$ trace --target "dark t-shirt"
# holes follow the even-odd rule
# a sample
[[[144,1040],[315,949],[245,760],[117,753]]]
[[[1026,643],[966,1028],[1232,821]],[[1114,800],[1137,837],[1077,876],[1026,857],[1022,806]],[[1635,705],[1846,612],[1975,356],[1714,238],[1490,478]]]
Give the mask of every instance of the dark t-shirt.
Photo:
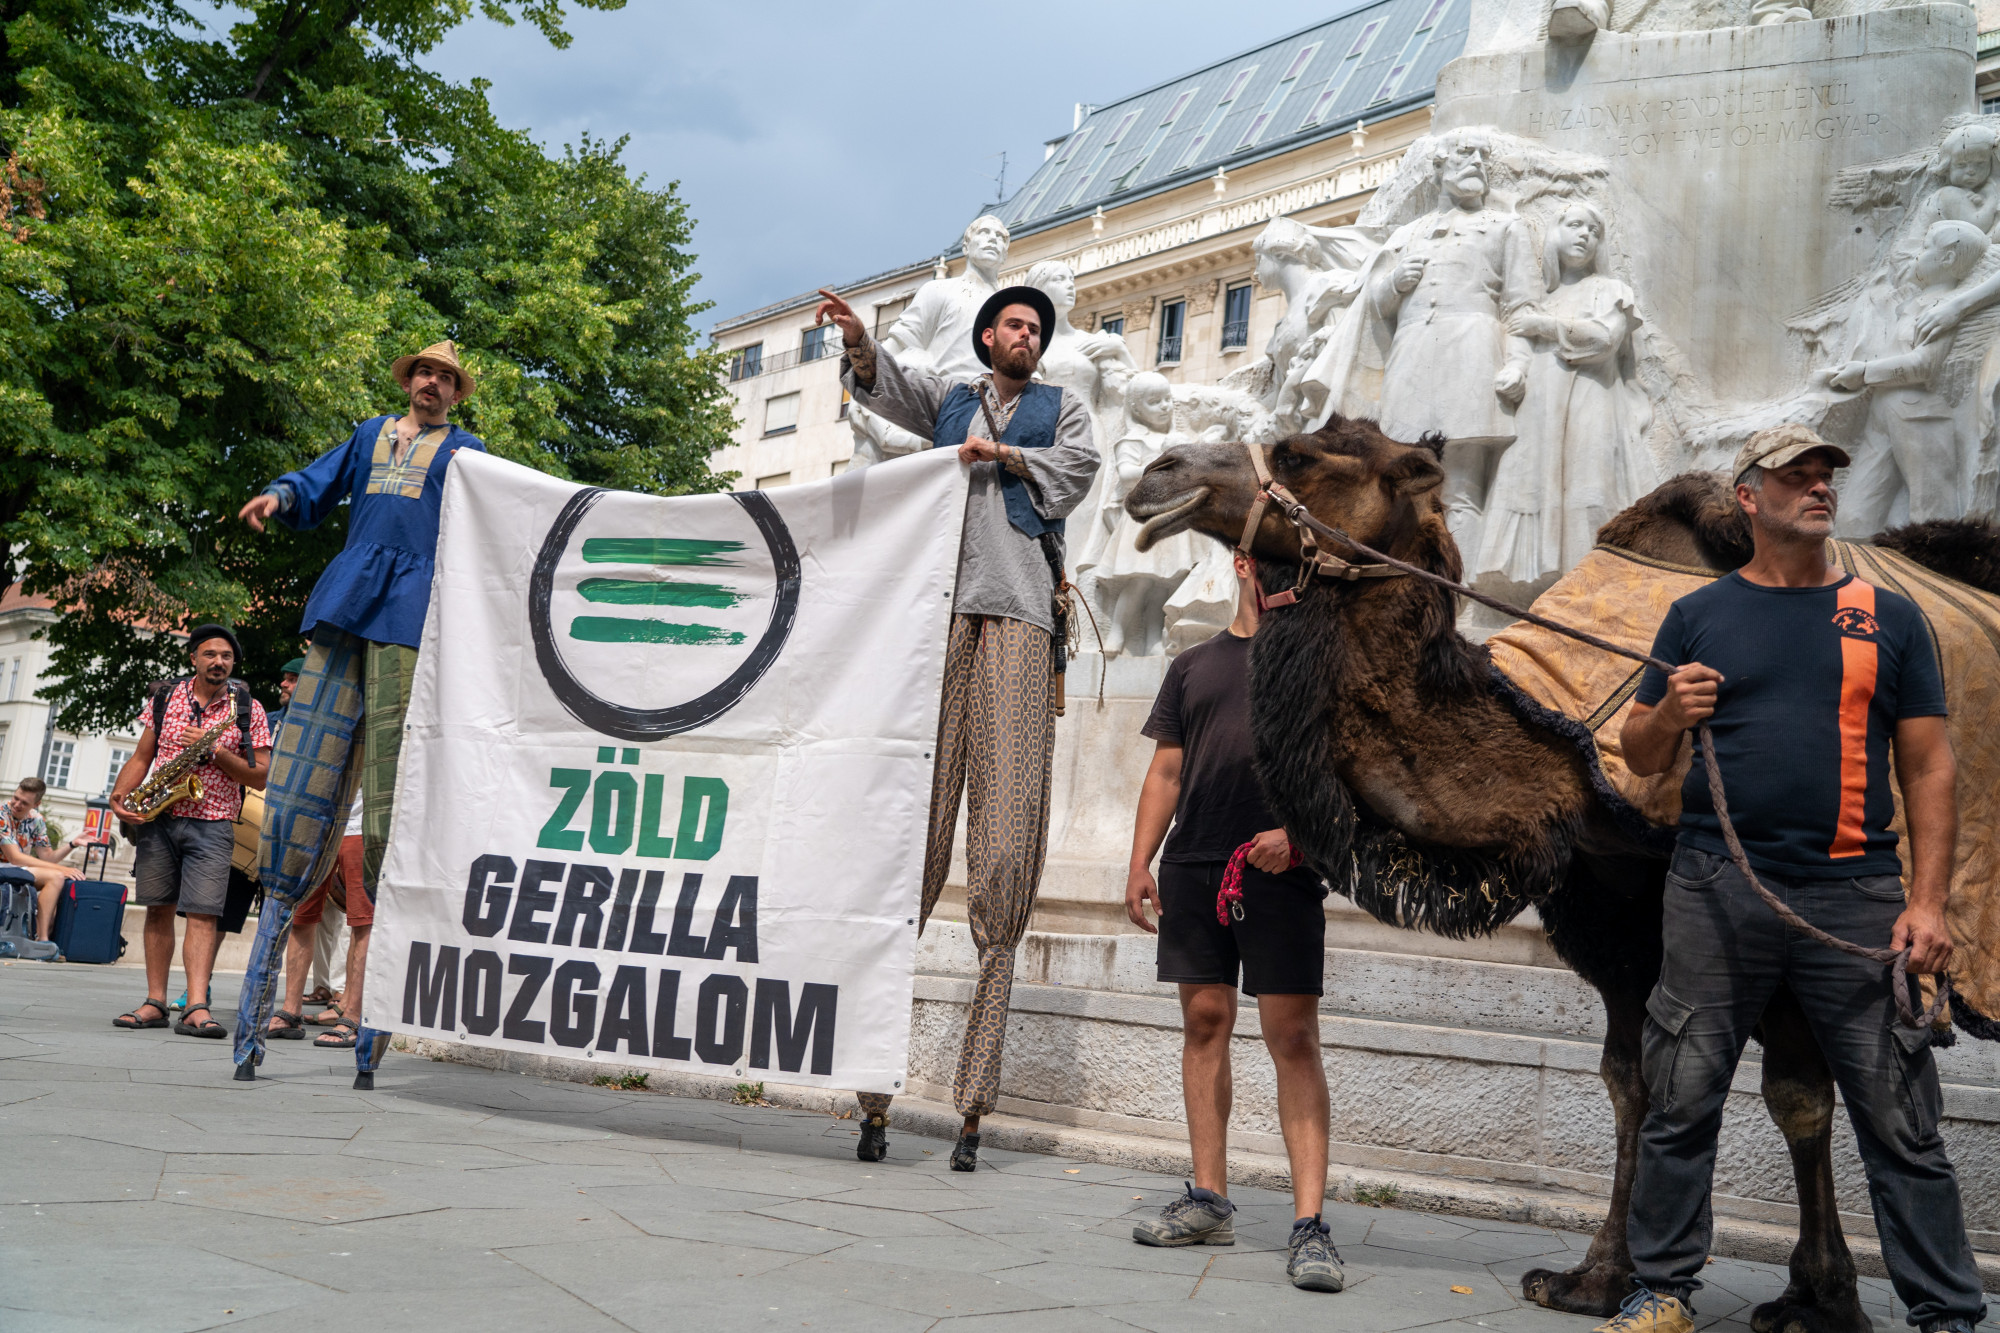
[[[1700,662],[1724,675],[1711,725],[1733,824],[1753,866],[1808,879],[1900,873],[1889,763],[1895,725],[1902,718],[1945,715],[1945,698],[1935,649],[1921,614],[1911,601],[1852,577],[1818,588],[1765,588],[1732,573],[1672,604],[1656,639],[1652,655],[1677,664]],[[1684,783],[1680,836],[1687,844],[1726,855],[1697,742],[1695,761]],[[1636,701],[1654,706],[1666,695],[1666,675],[1647,667]]]
[[[1226,861],[1241,844],[1280,824],[1267,807],[1253,768],[1249,697],[1251,641],[1226,630],[1178,655],[1171,664],[1142,734],[1155,740],[1184,747],[1180,792],[1174,820],[1160,860],[1169,864]]]

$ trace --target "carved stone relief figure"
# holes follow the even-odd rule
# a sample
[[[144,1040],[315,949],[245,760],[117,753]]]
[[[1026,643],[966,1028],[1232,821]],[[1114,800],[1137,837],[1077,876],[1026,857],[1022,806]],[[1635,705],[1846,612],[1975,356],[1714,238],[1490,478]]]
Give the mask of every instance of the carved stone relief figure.
[[[1957,290],[1985,257],[1990,243],[1986,232],[1972,222],[1948,219],[1931,222],[1907,283],[1901,287],[1886,320],[1870,305],[1857,321],[1853,358],[1824,376],[1829,389],[1869,394],[1867,414],[1843,490],[1839,526],[1842,535],[1867,536],[1895,522],[1961,517],[1977,494],[1995,489],[1974,395],[1952,392],[1942,372],[1950,359],[1955,336],[1951,328],[1927,342],[1920,331],[1924,317],[1955,297]]]
[[[1100,604],[1106,609],[1103,638],[1105,655],[1150,656],[1163,651],[1165,602],[1197,562],[1196,538],[1190,533],[1176,534],[1141,553],[1135,543],[1141,525],[1123,511],[1123,498],[1150,462],[1165,449],[1174,424],[1174,389],[1162,375],[1147,371],[1131,377],[1126,396],[1127,424],[1110,451],[1111,477],[1096,512],[1088,568],[1092,571]]]
[[[1124,427],[1126,386],[1138,367],[1123,338],[1113,333],[1078,331],[1069,317],[1076,303],[1076,279],[1071,266],[1060,261],[1040,261],[1029,269],[1024,283],[1047,293],[1056,312],[1055,328],[1046,332],[1037,378],[1072,390],[1091,408],[1098,449],[1107,456]],[[1094,531],[1078,539],[1075,534],[1097,511],[1098,504],[1108,487],[1108,469],[1100,468],[1088,493],[1073,513],[1070,528],[1072,549],[1094,539]]]
[[[1295,433],[1305,425],[1299,371],[1304,363],[1301,356],[1316,330],[1334,310],[1352,300],[1358,288],[1358,269],[1379,245],[1379,235],[1372,244],[1354,228],[1313,228],[1282,216],[1269,223],[1253,245],[1256,281],[1264,290],[1280,292],[1286,304],[1261,361],[1237,373],[1244,387],[1261,397],[1276,416],[1281,434]]]
[[[1374,415],[1390,438],[1412,442],[1432,433],[1444,437],[1445,499],[1451,530],[1462,551],[1477,550],[1489,478],[1498,452],[1515,437],[1513,414],[1502,395],[1516,394],[1526,371],[1520,359],[1511,360],[1505,318],[1538,295],[1540,267],[1529,232],[1517,215],[1489,194],[1493,141],[1483,130],[1462,130],[1433,139],[1430,154],[1439,197],[1436,208],[1397,229],[1365,274],[1358,337],[1382,349],[1378,413],[1348,412],[1343,415]],[[1331,340],[1320,358],[1355,358],[1355,349]],[[1341,365],[1313,378],[1346,377],[1354,367]]]
[[[1596,205],[1580,200],[1569,203],[1549,225],[1542,253],[1546,296],[1514,311],[1508,324],[1525,360],[1525,378],[1506,395],[1517,402],[1515,439],[1498,461],[1477,550],[1468,562],[1481,589],[1526,604],[1595,546],[1596,531],[1611,517],[1658,485],[1661,477],[1645,441],[1651,421],[1650,403],[1635,382],[1632,335],[1641,322],[1632,288],[1598,269],[1607,225]]]
[[[987,297],[999,289],[999,272],[1008,252],[1010,235],[1003,221],[985,214],[967,226],[961,242],[968,266],[956,278],[935,278],[925,283],[880,341],[881,350],[906,365],[922,366],[954,378],[972,380],[985,371],[972,350],[971,333],[979,309]],[[926,443],[856,404],[848,412],[856,442],[850,469],[858,469],[892,456],[926,449]]]

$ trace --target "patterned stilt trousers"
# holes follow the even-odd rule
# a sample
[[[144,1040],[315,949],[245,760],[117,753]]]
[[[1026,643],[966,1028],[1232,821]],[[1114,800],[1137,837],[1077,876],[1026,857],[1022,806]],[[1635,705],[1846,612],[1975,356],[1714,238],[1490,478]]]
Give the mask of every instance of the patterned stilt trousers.
[[[266,895],[239,1005],[234,1047],[235,1063],[261,1063],[292,919],[298,903],[333,870],[357,790],[363,802],[363,890],[373,901],[388,835],[404,721],[417,653],[404,645],[374,643],[322,624],[317,629],[278,737],[270,773],[260,851],[260,881]],[[390,1034],[363,1027],[355,1046],[358,1071],[372,1071],[378,1064]]]
[[[946,654],[919,923],[920,934],[940,897],[949,868],[962,791],[967,811],[967,915],[981,966],[954,1081],[954,1102],[961,1115],[985,1115],[995,1110],[1017,948],[1030,921],[1046,854],[1054,725],[1050,634],[1026,622],[1002,617],[957,614],[952,620]],[[892,1098],[884,1094],[856,1094],[865,1116],[885,1115]]]

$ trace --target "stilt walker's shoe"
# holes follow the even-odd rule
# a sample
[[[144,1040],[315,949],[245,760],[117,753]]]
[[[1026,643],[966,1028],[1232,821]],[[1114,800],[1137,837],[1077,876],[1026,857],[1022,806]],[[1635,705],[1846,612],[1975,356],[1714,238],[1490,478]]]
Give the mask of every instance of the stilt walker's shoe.
[[[257,1077],[254,1065],[247,1061],[235,1067],[234,1081],[255,1082]]]
[[[887,1141],[886,1134],[887,1116],[872,1116],[863,1120],[856,1150],[857,1159],[864,1162],[880,1162],[886,1157]]]
[[[374,1071],[358,1071],[353,1079],[352,1090],[369,1091],[374,1090]]]
[[[977,1152],[981,1136],[977,1133],[962,1133],[954,1146],[950,1158],[950,1167],[953,1171],[966,1172],[975,1171],[977,1166]]]

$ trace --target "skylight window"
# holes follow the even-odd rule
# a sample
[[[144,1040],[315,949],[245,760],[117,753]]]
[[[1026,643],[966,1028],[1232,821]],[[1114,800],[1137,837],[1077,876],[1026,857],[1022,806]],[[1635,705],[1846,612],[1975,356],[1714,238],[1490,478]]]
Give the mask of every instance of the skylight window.
[[[1084,195],[1094,181],[1098,179],[1113,153],[1140,114],[1135,108],[1120,118],[1111,134],[1100,147],[1078,178],[1061,205],[1065,209],[1075,205]]]
[[[1350,48],[1331,74],[1299,128],[1309,128],[1322,122],[1335,106],[1350,80],[1363,61],[1374,40],[1385,24],[1383,19],[1374,19],[1365,25]]]
[[[1450,8],[1453,0],[1433,0],[1418,28],[1408,40],[1400,55],[1392,65],[1370,102],[1371,107],[1391,100],[1399,91],[1404,79],[1426,46],[1432,34]]]
[[[1295,84],[1309,65],[1319,48],[1320,43],[1313,43],[1301,48],[1257,115],[1246,129],[1233,151],[1241,151],[1256,144],[1264,130],[1274,118]]]
[[[1176,171],[1185,170],[1196,164],[1205,148],[1258,67],[1253,65],[1238,72],[1231,81],[1225,93],[1203,123],[1176,167]]]
[[[1123,190],[1136,182],[1182,113],[1198,91],[1198,86],[1184,90],[1177,95],[1163,118],[1149,136],[1133,164],[1112,183],[1111,191]]]
[[[1092,133],[1092,127],[1086,126],[1071,135],[1057,154],[1038,174],[1038,182],[1024,206],[1015,217],[1015,221],[1024,221],[1032,216],[1050,189],[1063,174],[1068,164]]]

